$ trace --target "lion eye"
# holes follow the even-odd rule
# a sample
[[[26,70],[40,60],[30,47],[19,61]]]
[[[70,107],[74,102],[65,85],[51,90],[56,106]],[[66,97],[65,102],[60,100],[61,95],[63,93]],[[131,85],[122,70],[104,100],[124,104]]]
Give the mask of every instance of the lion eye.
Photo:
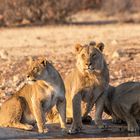
[[[86,58],[85,54],[83,54],[81,55],[82,59],[85,59]]]
[[[37,74],[40,75],[41,73],[41,71],[38,71]]]
[[[95,58],[96,56],[96,54],[92,54],[92,58]]]
[[[35,67],[33,70],[35,73],[39,70]]]

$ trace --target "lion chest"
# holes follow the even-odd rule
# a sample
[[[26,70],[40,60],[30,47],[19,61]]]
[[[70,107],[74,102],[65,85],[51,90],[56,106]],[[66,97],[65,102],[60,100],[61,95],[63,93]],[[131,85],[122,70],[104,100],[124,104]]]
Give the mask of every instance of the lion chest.
[[[56,102],[55,97],[55,92],[53,90],[49,90],[49,91],[44,92],[42,96],[42,101],[41,99],[43,109],[45,112],[49,111],[52,107],[52,105],[53,107]]]
[[[81,83],[81,87],[82,85],[83,89],[86,88],[92,88],[98,86],[100,86],[101,82],[100,84],[100,79],[98,77],[94,76],[91,76],[90,75],[80,78]]]
[[[63,96],[61,90],[59,90],[59,89],[54,87],[54,88],[49,90],[44,93],[42,103],[43,108],[45,112],[46,112],[50,111],[53,106],[56,105],[57,101]]]

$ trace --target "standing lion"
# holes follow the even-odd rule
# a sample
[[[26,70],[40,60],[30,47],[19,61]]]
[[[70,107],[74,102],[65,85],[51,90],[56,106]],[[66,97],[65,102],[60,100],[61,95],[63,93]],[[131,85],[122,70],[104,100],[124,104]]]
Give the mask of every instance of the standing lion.
[[[104,44],[103,43],[99,43],[91,42],[90,44],[86,45],[82,45],[78,44],[75,46],[76,58],[76,63],[75,67],[70,74],[68,74],[65,80],[66,94],[66,99],[67,103],[66,110],[67,120],[73,120],[69,133],[76,133],[81,131],[82,125],[82,118],[86,118],[88,114],[91,110],[95,103],[96,107],[95,120],[95,122],[99,127],[103,127],[102,120],[102,115],[104,103],[104,98],[105,96],[104,91],[105,93],[108,88],[109,80],[109,70],[108,70],[106,62],[102,53],[104,48]],[[53,109],[50,116],[50,119],[55,119],[57,115],[56,111],[57,110]]]

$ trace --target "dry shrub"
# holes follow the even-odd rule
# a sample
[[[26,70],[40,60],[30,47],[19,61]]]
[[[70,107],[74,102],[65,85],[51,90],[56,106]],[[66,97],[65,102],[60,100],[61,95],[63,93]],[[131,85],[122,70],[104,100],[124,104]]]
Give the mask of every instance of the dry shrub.
[[[22,24],[29,23],[27,24],[38,23],[63,23],[67,21],[68,17],[77,12],[84,9],[95,9],[101,11],[101,10],[109,15],[114,15],[119,14],[122,16],[127,13],[128,14],[138,12],[140,12],[140,0],[0,0],[0,25],[5,25],[9,26],[17,24]]]
[[[109,15],[123,14],[128,13],[140,12],[140,7],[139,9],[140,5],[140,1],[138,0],[109,0],[105,1],[107,0],[102,0],[101,5],[103,6],[101,6],[103,11],[107,13]]]
[[[82,9],[85,9],[93,6],[96,5],[99,0],[0,0],[0,15],[4,16],[3,17],[3,20],[5,25],[9,25],[22,23],[24,21],[29,21],[29,23],[36,23],[40,22],[42,23],[46,23],[51,22],[49,23],[55,22],[53,23],[61,22],[61,23],[66,21],[67,17]]]
[[[19,23],[20,23],[25,19],[29,20],[31,22],[36,21],[40,18],[40,14],[41,15],[39,10],[41,9],[37,7],[40,7],[42,3],[41,4],[42,0],[1,0],[0,3],[1,14],[3,15],[4,21],[5,24],[8,25]]]
[[[49,0],[43,4],[41,8],[43,13],[42,20],[42,21],[55,22],[64,22],[68,16],[74,13],[80,9],[80,6],[77,6],[77,8],[75,8],[75,5],[79,5],[79,2],[76,0],[77,1],[73,0]]]

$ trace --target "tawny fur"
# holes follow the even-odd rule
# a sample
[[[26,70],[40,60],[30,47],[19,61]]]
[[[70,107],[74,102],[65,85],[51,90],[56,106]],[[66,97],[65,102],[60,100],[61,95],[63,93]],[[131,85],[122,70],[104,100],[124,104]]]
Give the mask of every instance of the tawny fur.
[[[140,82],[128,82],[124,83],[119,85],[120,86],[114,87],[110,86],[108,92],[107,91],[107,96],[105,100],[105,102],[104,111],[108,114],[112,116],[113,122],[117,123],[121,121],[126,121],[128,127],[128,131],[132,132],[140,130],[139,129],[139,127],[136,121],[136,120],[139,121],[140,119]]]
[[[46,112],[47,114],[55,104],[60,115],[60,118],[61,128],[65,129],[66,127],[66,122],[65,124],[66,116],[66,108],[65,89],[64,84],[62,79],[60,75],[56,69],[54,68],[52,64],[45,60],[38,62],[36,66],[33,67],[31,72],[29,73],[28,80],[29,82],[12,97],[2,104],[0,111],[0,126],[5,127],[14,127],[23,129],[27,130],[31,130],[32,129],[34,124],[37,123],[38,130],[39,134],[45,132],[44,128]]]
[[[66,110],[67,118],[72,118],[73,120],[72,127],[71,125],[70,133],[75,133],[81,130],[82,126],[82,123],[81,116],[86,117],[91,110],[94,104],[96,104],[96,107],[95,122],[98,126],[102,126],[102,116],[104,100],[103,99],[105,94],[103,92],[107,91],[109,80],[109,73],[106,62],[102,53],[104,45],[103,43],[99,43],[97,44],[92,42],[88,45],[82,45],[78,44],[75,46],[76,54],[76,65],[72,72],[66,76],[65,82],[66,92],[66,97],[67,105]],[[51,113],[51,118],[55,117],[56,119],[56,110],[54,109]],[[100,96],[104,96],[101,99]],[[81,109],[81,106],[85,106],[84,108],[82,107]]]

